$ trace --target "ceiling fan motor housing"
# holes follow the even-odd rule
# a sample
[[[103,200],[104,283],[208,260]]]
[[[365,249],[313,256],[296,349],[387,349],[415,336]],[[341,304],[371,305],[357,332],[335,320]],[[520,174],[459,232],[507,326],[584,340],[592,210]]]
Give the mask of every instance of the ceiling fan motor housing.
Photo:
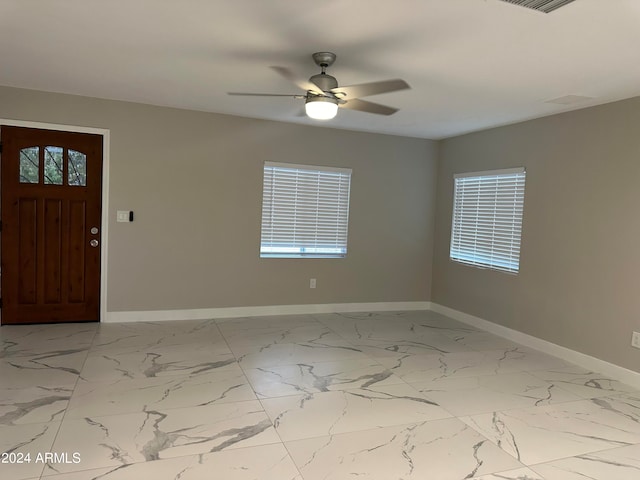
[[[332,76],[327,74],[321,73],[310,77],[309,81],[317,86],[326,92],[338,86],[337,80]]]

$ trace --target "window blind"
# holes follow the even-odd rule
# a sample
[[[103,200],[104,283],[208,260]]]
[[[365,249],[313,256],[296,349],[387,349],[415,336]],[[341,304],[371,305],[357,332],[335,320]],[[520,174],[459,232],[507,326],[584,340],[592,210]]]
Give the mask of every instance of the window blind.
[[[450,255],[452,260],[466,264],[514,273],[519,272],[519,265],[526,171],[522,168],[460,174],[454,175],[454,198]]]
[[[264,168],[261,236],[260,257],[344,257],[347,252],[348,221],[351,169],[265,162]]]

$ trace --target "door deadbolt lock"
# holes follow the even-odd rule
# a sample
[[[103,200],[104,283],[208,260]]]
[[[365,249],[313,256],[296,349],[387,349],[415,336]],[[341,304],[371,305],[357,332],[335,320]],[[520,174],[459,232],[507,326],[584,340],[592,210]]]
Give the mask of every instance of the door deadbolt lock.
[[[90,229],[90,233],[94,235],[98,234],[99,230],[97,227],[93,227]]]

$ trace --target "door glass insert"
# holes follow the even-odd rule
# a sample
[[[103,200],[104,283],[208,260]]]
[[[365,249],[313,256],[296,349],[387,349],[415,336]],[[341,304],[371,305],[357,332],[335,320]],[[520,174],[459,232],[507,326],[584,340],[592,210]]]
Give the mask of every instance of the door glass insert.
[[[20,152],[20,169],[19,171],[20,183],[39,183],[39,147],[35,146],[21,149]]]
[[[86,186],[86,155],[81,152],[73,150],[68,150],[68,185],[73,186]]]
[[[63,185],[63,155],[64,151],[62,147],[52,146],[46,146],[44,153],[44,184]]]

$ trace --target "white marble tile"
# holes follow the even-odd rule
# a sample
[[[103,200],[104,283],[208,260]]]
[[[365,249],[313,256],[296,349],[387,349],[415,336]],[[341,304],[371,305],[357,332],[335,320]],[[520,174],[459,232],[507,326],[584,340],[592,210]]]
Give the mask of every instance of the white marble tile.
[[[385,335],[381,338],[377,336],[371,336],[365,339],[358,339],[345,336],[346,339],[354,346],[366,354],[373,357],[395,357],[401,354],[417,355],[424,354],[443,354],[455,352],[468,352],[473,350],[470,347],[460,344],[444,335],[436,333],[418,336],[418,335],[408,333],[402,334]]]
[[[502,472],[499,472],[491,474],[483,475],[479,477],[475,477],[470,480],[549,480],[544,478],[540,475],[532,470],[528,468],[523,468],[519,469]]]
[[[38,453],[51,451],[54,440],[60,426],[60,422],[57,422],[13,426],[0,426],[0,454],[4,452],[13,453],[16,457],[7,459],[7,463],[0,463],[0,478],[4,479],[19,480],[38,477],[46,465],[38,460]]]
[[[98,327],[98,323],[67,323],[65,324],[33,325],[5,325],[0,328],[0,358],[6,357],[21,356],[42,356],[60,354],[66,351],[76,351],[88,349],[92,342]]]
[[[580,401],[476,415],[459,418],[527,465],[552,461],[558,459],[633,444],[640,443],[640,423],[617,412],[588,400]]]
[[[412,324],[401,317],[390,312],[376,312],[374,313],[343,313],[317,314],[313,316],[322,324],[330,328],[342,336],[346,337],[364,339],[371,335],[383,335],[386,333],[394,334],[402,331],[409,332]]]
[[[207,406],[161,410],[146,408],[142,413],[89,417],[78,419],[65,419],[53,447],[54,451],[79,452],[82,460],[79,464],[64,464],[47,467],[47,472],[66,472],[116,466],[133,463],[220,451],[230,449],[277,443],[281,442],[258,400]]]
[[[54,473],[53,475],[41,477],[48,480],[128,480],[164,479],[195,480],[210,479],[233,480],[303,480],[283,444],[273,444],[218,452],[209,454],[184,456],[164,460],[160,460],[61,474],[56,474],[50,468],[47,473]]]
[[[432,400],[450,412],[457,416],[491,412],[509,409],[580,400],[580,397],[558,388],[526,372],[518,373],[472,377],[451,377],[425,382],[410,384],[415,388],[423,393],[428,399]]]
[[[445,378],[460,377],[472,377],[529,371],[567,364],[560,359],[531,350],[522,348],[514,348],[503,350],[477,351],[460,352],[426,355],[398,355],[394,357],[380,357],[378,361],[404,380],[410,383],[426,382]]]
[[[595,397],[591,399],[591,402],[605,409],[623,416],[628,419],[640,424],[640,392],[634,393],[622,394],[610,397]]]
[[[266,347],[252,346],[232,347],[233,352],[241,366],[245,369],[268,367],[283,365],[293,365],[303,363],[314,363],[336,361],[342,361],[348,359],[360,359],[364,360],[368,358],[362,351],[343,340],[322,342],[277,344]]]
[[[402,379],[394,375],[384,367],[373,360],[361,359],[347,359],[339,362],[304,363],[292,365],[277,366],[248,369],[245,372],[254,390],[259,398],[268,398],[307,393],[374,387],[404,383]]]
[[[487,332],[477,331],[469,331],[450,329],[442,330],[443,335],[449,337],[457,343],[478,351],[491,350],[501,350],[519,348],[523,348],[523,346],[507,339]]]
[[[273,344],[294,343],[310,343],[316,341],[331,340],[335,341],[340,340],[340,336],[327,327],[319,323],[308,324],[285,326],[259,327],[248,329],[237,329],[226,331],[222,328],[223,335],[225,339],[231,347],[256,346],[266,347]]]
[[[556,385],[583,398],[589,398],[607,396],[623,393],[637,391],[632,387],[598,373],[587,370],[577,366],[568,366],[564,368],[555,368],[552,370],[545,370],[533,372],[533,374],[540,378]]]
[[[575,457],[567,458],[544,464],[535,465],[531,467],[544,476],[545,480],[582,480],[586,479],[597,480],[630,480],[640,478],[640,444],[581,455]]]
[[[487,365],[482,371],[480,368],[486,360],[483,354],[476,352],[461,352],[448,354],[412,355],[401,355],[377,359],[380,363],[405,381],[411,383],[430,381],[457,376],[477,376],[483,374],[496,373],[491,371],[492,365]]]
[[[256,397],[241,369],[235,363],[227,367],[191,376],[171,376],[131,380],[127,379],[104,382],[79,382],[69,404],[67,411],[68,418],[140,412],[146,409],[165,409],[200,406],[251,400],[255,400]]]
[[[226,480],[304,480],[342,480],[346,478],[384,479],[473,480],[627,480],[640,478],[640,393],[631,387],[435,313],[425,311],[301,315],[280,315],[234,319],[120,324],[76,324],[9,326],[0,327],[0,452],[15,449],[32,455],[45,452],[80,453],[80,464],[0,465],[0,479],[37,480],[43,467],[47,480],[174,478],[193,480],[212,476]],[[297,465],[288,456],[283,439]]]
[[[311,315],[275,315],[271,316],[247,317],[238,318],[215,319],[220,330],[225,336],[230,337],[242,331],[249,332],[258,329],[266,329],[273,328],[286,330],[286,329],[302,327],[316,327],[321,326],[317,320]]]
[[[518,346],[495,350],[483,350],[482,353],[495,362],[497,366],[496,373],[527,372],[556,368],[564,368],[570,364],[559,358],[527,347]]]
[[[366,339],[370,337],[383,337],[387,335],[416,336],[445,333],[478,332],[477,329],[436,313],[428,311],[410,311],[406,312],[340,313],[314,315],[319,321],[347,338],[354,339]]]
[[[174,346],[140,348],[138,351],[128,353],[103,351],[89,354],[83,367],[81,374],[82,379],[89,381],[103,381],[121,379],[150,378],[177,375],[195,375],[222,368],[235,363],[235,358],[224,341],[213,344],[178,345]]]
[[[52,387],[38,386],[26,388],[16,388],[4,387],[4,378],[0,388],[0,425],[16,425],[32,423],[42,423],[51,422],[62,419],[73,391],[74,384],[56,386]]]
[[[272,420],[281,438],[285,441],[382,427],[452,417],[449,413],[425,398],[416,390],[405,384],[340,391],[274,398],[262,400],[262,404]]]
[[[78,380],[79,374],[87,355],[87,350],[69,349],[36,356],[13,356],[0,359],[0,377],[2,381],[0,387],[27,388],[36,386],[49,387],[72,385]]]
[[[410,479],[458,480],[488,473],[520,468],[521,464],[457,419],[444,419],[417,424],[387,427],[377,429],[288,442],[286,446],[301,472],[305,480],[343,480],[349,478],[360,478],[369,480]]]
[[[407,320],[401,315],[390,312],[377,312],[375,313],[338,313],[315,315],[316,319],[342,336],[351,340],[356,339],[364,340],[371,338],[384,338],[389,335],[395,336],[400,335],[415,335],[416,333],[413,322]]]
[[[214,344],[223,340],[216,323],[212,320],[191,320],[189,321],[145,322],[113,324],[101,324],[96,334],[91,348],[92,352],[134,352],[142,348],[147,348],[184,345]]]

